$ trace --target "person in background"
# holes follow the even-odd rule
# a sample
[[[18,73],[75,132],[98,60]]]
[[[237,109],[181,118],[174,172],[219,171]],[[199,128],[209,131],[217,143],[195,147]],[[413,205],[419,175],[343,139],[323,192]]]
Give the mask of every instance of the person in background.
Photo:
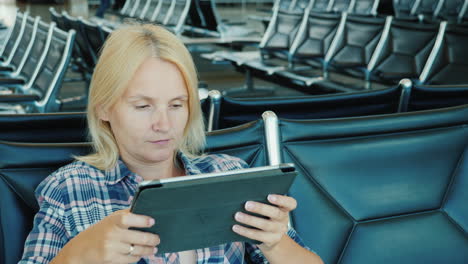
[[[258,245],[241,242],[233,242],[206,248],[157,255],[158,245],[162,242],[157,234],[132,230],[132,227],[149,227],[159,220],[147,216],[133,214],[128,209],[137,189],[138,183],[142,181],[239,169],[248,167],[244,160],[223,154],[210,155],[201,153],[205,143],[204,125],[197,91],[198,83],[195,66],[190,53],[177,37],[162,27],[151,25],[133,25],[123,27],[111,33],[104,46],[91,81],[87,116],[94,152],[86,156],[76,157],[76,161],[59,169],[41,182],[35,192],[40,208],[35,218],[33,227],[26,241],[23,256],[19,264],[48,263],[58,264],[67,263],[216,263],[222,264],[261,263],[313,264],[322,262],[319,256],[307,249],[294,229],[288,228],[289,212],[296,208],[296,201],[293,197],[271,194],[267,198],[275,206],[249,201],[245,205],[246,210],[252,214],[238,212],[234,217],[239,224],[232,226],[233,231],[243,236],[263,242]]]
[[[100,0],[100,4],[96,12],[96,16],[100,18],[103,18],[106,11],[109,8],[110,4],[110,0]]]

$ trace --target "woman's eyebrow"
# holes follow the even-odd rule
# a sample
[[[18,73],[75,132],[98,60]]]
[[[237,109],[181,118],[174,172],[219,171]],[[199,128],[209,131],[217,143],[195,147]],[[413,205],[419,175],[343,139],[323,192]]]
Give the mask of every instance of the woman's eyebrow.
[[[188,98],[188,96],[186,95],[180,95],[182,96],[178,96],[172,99],[171,101],[176,100],[187,100]]]

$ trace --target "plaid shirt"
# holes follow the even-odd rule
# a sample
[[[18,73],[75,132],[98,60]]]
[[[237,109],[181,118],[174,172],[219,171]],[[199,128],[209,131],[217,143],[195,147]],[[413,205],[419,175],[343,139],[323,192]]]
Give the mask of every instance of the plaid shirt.
[[[33,228],[26,240],[23,257],[19,264],[48,263],[55,257],[65,244],[81,232],[110,214],[118,210],[129,208],[139,182],[143,181],[142,177],[130,171],[123,162],[119,161],[115,168],[107,171],[102,171],[81,161],[76,161],[59,169],[44,180],[36,189],[36,195],[40,208],[39,212],[35,216]],[[256,245],[239,242],[234,242],[208,248],[196,250],[197,264],[210,263],[239,264],[244,263],[244,256],[247,251],[252,263],[268,263]],[[179,154],[179,158],[184,165],[187,175],[239,169],[249,167],[245,162],[237,158],[225,155],[209,155],[190,160],[184,154]],[[137,264],[148,263],[168,263],[172,264],[179,263],[178,253],[168,253],[163,256],[157,255],[141,259]],[[301,245],[304,246],[301,240],[293,229],[289,229],[288,235]]]

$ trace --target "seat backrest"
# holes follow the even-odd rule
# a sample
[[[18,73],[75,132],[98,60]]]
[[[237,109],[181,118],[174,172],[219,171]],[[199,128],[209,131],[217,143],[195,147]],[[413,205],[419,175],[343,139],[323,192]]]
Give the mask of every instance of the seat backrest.
[[[157,0],[149,0],[146,7],[145,8],[144,13],[141,14],[140,19],[148,21],[150,21],[151,17],[155,10],[157,6],[159,1]]]
[[[214,31],[217,32],[218,30],[218,26],[221,22],[221,18],[220,20],[216,7],[215,2],[215,0],[199,0],[200,7],[206,24],[205,30],[206,29],[210,31]]]
[[[144,0],[136,0],[133,5],[131,9],[129,10],[128,14],[125,14],[125,16],[132,17],[134,17],[137,12],[141,11],[140,7],[140,3],[146,1]]]
[[[63,17],[68,25],[69,25],[71,29],[75,30],[76,34],[76,43],[75,54],[81,56],[82,60],[86,64],[88,68],[93,69],[95,65],[96,61],[96,56],[92,50],[89,46],[83,32],[81,22],[77,18],[70,16],[67,12],[63,11]]]
[[[332,8],[332,0],[315,0],[312,6],[311,5],[312,11],[317,12],[325,11],[326,12],[330,12]]]
[[[292,223],[307,246],[317,252],[325,263],[402,263],[464,263],[468,257],[468,216],[466,208],[468,181],[468,125],[468,107],[455,108],[377,116],[328,120],[280,120],[283,162],[294,162],[299,173],[289,192],[298,202],[298,208],[292,212]]]
[[[426,110],[463,105],[468,105],[468,85],[430,85],[412,84],[408,79],[400,82],[401,89],[404,91],[403,96],[407,98],[402,104],[402,111],[413,111]]]
[[[351,0],[334,0],[333,6],[332,9],[333,12],[343,12],[348,11],[350,6]]]
[[[377,14],[377,9],[379,5],[380,1],[381,0],[355,0],[354,4],[349,11],[351,15],[352,14],[367,15],[371,15],[376,16]]]
[[[348,15],[341,38],[338,39],[336,49],[329,59],[329,64],[334,70],[344,72],[354,71],[357,68],[364,68],[368,65],[380,39],[386,23],[386,18],[382,17],[374,17],[354,16]]]
[[[404,78],[418,79],[422,73],[425,67],[430,54],[435,47],[434,45],[439,33],[443,34],[443,26],[436,24],[424,24],[405,21],[394,20],[392,22],[388,36],[383,41],[382,49],[378,51],[378,55],[369,67],[372,72],[371,79],[378,82],[391,84],[395,84]]]
[[[406,18],[410,16],[411,15],[411,11],[414,5],[416,0],[393,0],[393,4],[394,12],[396,18]]]
[[[193,0],[190,6],[190,7],[188,15],[187,24],[191,26],[201,28],[205,28],[206,26],[205,18],[203,16],[200,5],[200,0]]]
[[[54,28],[51,44],[41,68],[33,84],[31,93],[38,93],[42,98],[34,103],[33,109],[27,110],[30,112],[55,112],[59,110],[58,94],[64,77],[71,59],[75,36],[75,30],[70,30],[69,32],[65,32],[58,28]]]
[[[13,38],[7,42],[7,44],[3,51],[3,54],[1,54],[4,59],[4,63],[6,64],[10,64],[17,49],[24,35],[24,33],[29,15],[26,11],[26,13],[22,13],[18,12],[16,18],[15,26],[18,22],[19,19],[21,21],[18,30],[16,26],[13,29],[12,36]]]
[[[23,143],[0,142],[0,192],[1,196],[0,203],[0,263],[9,264],[17,263],[22,255],[25,240],[32,227],[34,216],[38,210],[38,205],[34,195],[34,191],[38,184],[51,173],[60,167],[73,161],[72,155],[83,155],[90,152],[90,146],[85,143],[45,143],[41,144]]]
[[[54,7],[50,7],[49,10],[49,11],[51,15],[51,20],[56,23],[57,27],[65,31],[67,31],[70,29],[68,25],[66,23],[63,17],[63,15],[57,12]]]
[[[125,16],[129,16],[130,12],[132,11],[134,6],[136,2],[136,0],[126,0],[124,5],[120,11],[120,15]]]
[[[26,23],[27,15],[24,14],[18,11],[17,10],[15,18],[15,22],[12,28],[9,32],[6,37],[6,41],[0,50],[0,56],[4,58],[5,59],[9,58],[11,54],[14,50],[14,47],[17,41],[20,36],[21,30],[23,26],[23,23]]]
[[[130,17],[137,18],[139,18],[142,14],[148,1],[151,1],[149,0],[140,0],[137,5],[136,7],[130,15]]]
[[[90,47],[94,54],[97,62],[103,43],[104,45],[104,40],[105,40],[100,26],[89,21],[84,19],[79,19],[81,24],[81,28],[84,36],[87,42],[89,47]]]
[[[442,2],[438,9],[436,9],[434,15],[436,18],[440,18],[446,20],[456,21],[465,1],[466,0],[443,0],[445,1],[440,1]]]
[[[251,167],[266,166],[268,163],[264,133],[264,124],[263,120],[257,120],[243,125],[226,129],[211,131],[213,132],[207,132],[207,143],[205,151],[207,153],[217,153],[226,154],[238,157],[244,160]]]
[[[325,57],[338,30],[340,23],[342,23],[342,14],[332,14],[310,13],[307,18],[305,27],[300,27],[305,30],[298,32],[290,51],[290,64],[294,61],[298,61],[315,66],[322,66],[322,62]],[[343,19],[347,19],[344,16]]]
[[[273,16],[270,22],[259,46],[260,51],[263,57],[286,57],[286,54],[289,50],[293,42],[300,27],[303,15],[304,14],[292,13],[279,10],[275,10]]]
[[[213,129],[222,129],[239,125],[261,118],[263,112],[270,110],[274,112],[279,118],[298,119],[312,119],[337,118],[395,113],[398,109],[401,90],[396,86],[385,89],[352,93],[344,93],[328,95],[314,96],[287,97],[277,98],[272,97],[268,98],[235,98],[224,96],[217,100],[216,97],[209,97],[210,104],[213,104],[214,111],[212,116],[218,120],[208,120],[214,124]]]
[[[6,115],[0,115],[0,141],[6,141],[39,143],[43,142],[53,143],[70,142],[87,142],[87,131],[86,114],[82,112],[75,112],[73,113],[36,113],[28,114]]]
[[[418,16],[428,17],[431,18],[433,17],[438,6],[441,1],[442,0],[417,0],[411,11],[411,15]]]
[[[19,75],[26,80],[28,80],[27,88],[32,85],[35,78],[39,71],[42,64],[40,64],[41,58],[46,54],[50,44],[52,36],[53,28],[56,25],[46,23],[42,21],[40,21],[37,28],[37,31],[33,45],[31,48],[30,55],[26,59]]]
[[[183,25],[184,25],[187,18],[191,3],[191,0],[175,0],[175,3],[172,11],[170,16],[166,17],[165,22],[164,20],[164,25],[171,27],[173,27],[176,34],[180,34],[183,30]]]
[[[467,74],[468,68],[468,62],[464,59],[466,52],[466,48],[468,44],[468,28],[465,26],[459,26],[455,24],[448,24],[444,34],[442,44],[436,58],[434,60],[430,71],[427,77],[423,81],[428,84],[439,85],[457,85],[468,84],[468,78]]]
[[[31,48],[33,43],[34,43],[35,35],[37,31],[37,27],[40,19],[39,17],[34,18],[30,16],[28,16],[24,30],[23,36],[20,41],[12,57],[10,65],[14,66],[17,71],[19,72],[24,64],[24,62],[29,54]]]
[[[168,15],[172,5],[175,0],[163,0],[158,12],[156,16],[153,21],[158,23],[163,24],[163,23],[165,19]]]

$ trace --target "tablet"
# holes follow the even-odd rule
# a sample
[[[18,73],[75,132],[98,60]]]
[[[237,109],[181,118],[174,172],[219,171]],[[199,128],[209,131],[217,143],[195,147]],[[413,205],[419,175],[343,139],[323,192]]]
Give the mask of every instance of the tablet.
[[[234,214],[239,211],[245,212],[244,205],[246,201],[255,201],[269,204],[267,194],[286,194],[290,187],[297,173],[293,164],[284,164],[221,172],[187,176],[150,181],[145,181],[139,184],[138,189],[130,209],[132,213],[152,216],[155,220],[155,224],[150,228],[136,228],[134,229],[159,234],[161,242],[158,246],[158,254],[204,248],[230,242],[241,241],[258,244],[259,242],[240,236],[232,231],[232,226],[237,223],[234,218]]]

